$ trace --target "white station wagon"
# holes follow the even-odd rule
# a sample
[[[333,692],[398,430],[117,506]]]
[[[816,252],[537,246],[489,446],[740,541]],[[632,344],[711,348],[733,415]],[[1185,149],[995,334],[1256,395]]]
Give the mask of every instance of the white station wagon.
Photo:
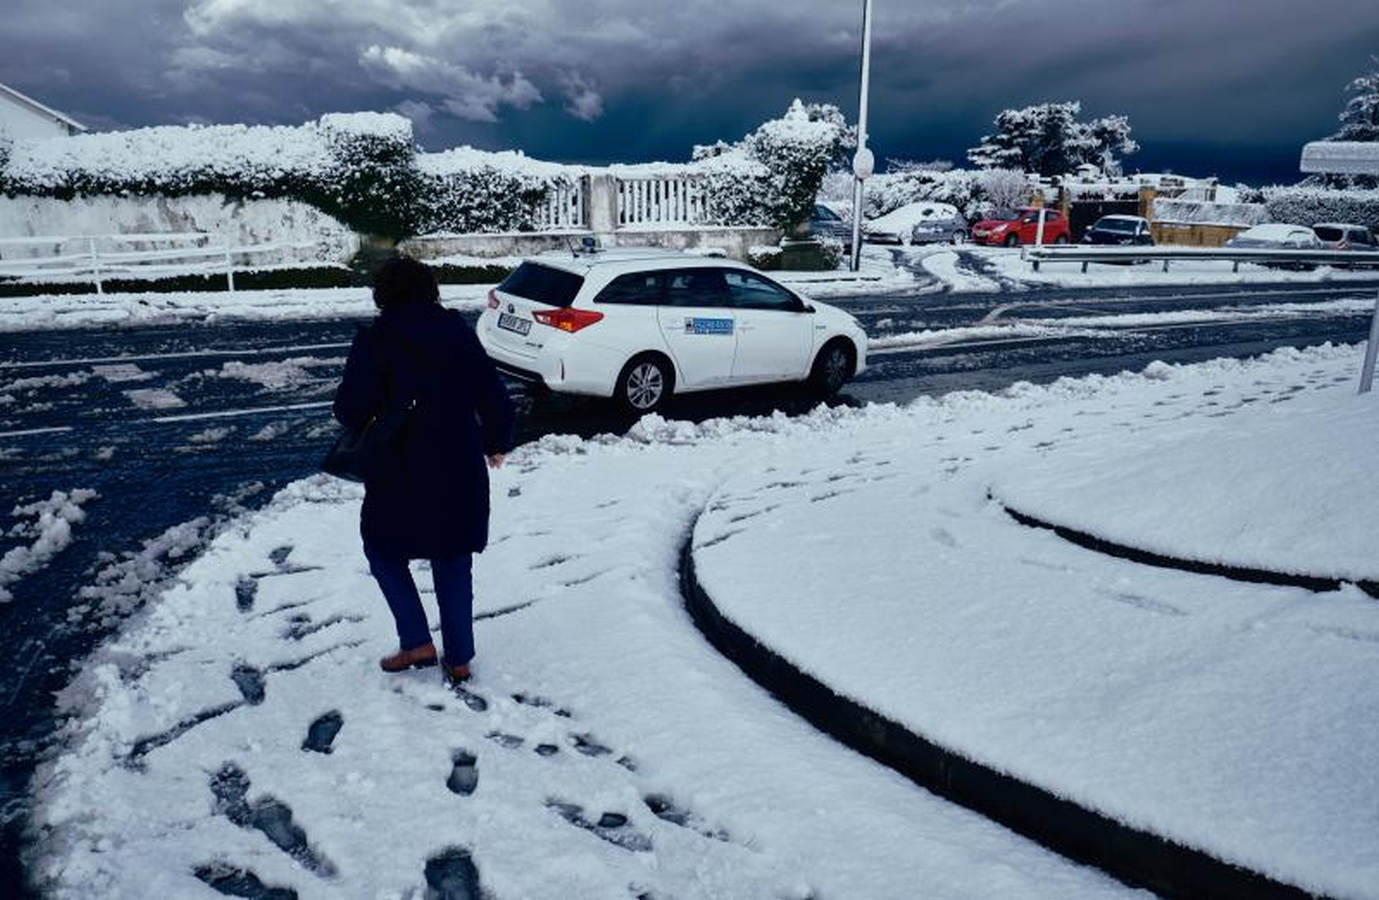
[[[612,398],[629,412],[640,414],[661,409],[672,394],[774,382],[807,382],[827,395],[835,392],[851,377],[865,369],[867,338],[858,320],[833,306],[806,300],[742,263],[722,258],[703,257],[662,250],[617,250],[573,254],[545,254],[526,260],[491,292],[476,331],[482,344],[501,372],[560,392]]]

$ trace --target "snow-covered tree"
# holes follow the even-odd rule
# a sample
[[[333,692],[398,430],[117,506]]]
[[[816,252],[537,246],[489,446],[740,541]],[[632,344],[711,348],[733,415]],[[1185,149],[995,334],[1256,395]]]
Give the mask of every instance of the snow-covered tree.
[[[1379,142],[1379,56],[1371,56],[1373,70],[1354,79],[1345,90],[1353,94],[1338,117],[1342,127],[1330,138],[1335,141]]]
[[[969,161],[981,168],[1007,168],[1047,175],[1063,175],[1086,162],[1106,169],[1118,165],[1118,156],[1137,152],[1138,144],[1130,138],[1131,127],[1126,116],[1114,115],[1083,122],[1078,120],[1081,110],[1080,101],[1038,104],[1018,109],[1008,109],[996,115],[994,132],[983,137],[981,144],[968,150]]]
[[[1017,209],[1030,203],[1032,191],[1029,177],[1022,171],[1012,169],[994,168],[981,171],[976,178],[976,184],[983,199],[994,209]]]

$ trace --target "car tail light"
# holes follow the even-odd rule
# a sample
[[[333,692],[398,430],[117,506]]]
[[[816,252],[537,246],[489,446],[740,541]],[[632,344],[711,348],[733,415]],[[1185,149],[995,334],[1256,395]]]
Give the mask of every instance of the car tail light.
[[[487,294],[487,305],[489,309],[499,309],[499,300],[496,293],[496,289],[490,289]]]
[[[573,333],[598,322],[604,318],[604,314],[600,312],[571,308],[561,308],[549,311],[532,311],[533,320],[541,324],[556,328],[567,333]]]

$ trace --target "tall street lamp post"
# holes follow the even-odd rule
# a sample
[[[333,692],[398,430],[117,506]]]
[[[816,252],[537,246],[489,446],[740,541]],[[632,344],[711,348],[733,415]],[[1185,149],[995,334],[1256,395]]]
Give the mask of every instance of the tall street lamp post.
[[[874,155],[867,145],[867,133],[872,11],[872,0],[864,0],[863,14],[861,71],[858,131],[858,148],[854,156],[853,167],[855,178],[853,196],[852,225],[852,241],[850,265],[851,271],[856,272],[860,266],[862,231],[862,211],[864,182],[874,171]]]

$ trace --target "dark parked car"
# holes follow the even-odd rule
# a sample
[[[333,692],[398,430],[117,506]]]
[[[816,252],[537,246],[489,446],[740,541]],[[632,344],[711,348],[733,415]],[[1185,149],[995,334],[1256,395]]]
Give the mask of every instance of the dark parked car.
[[[1086,244],[1101,245],[1154,245],[1149,223],[1146,219],[1137,216],[1123,215],[1110,215],[1099,218],[1083,235],[1082,242]]]
[[[850,245],[852,238],[852,228],[851,224],[828,207],[819,203],[815,203],[810,219],[810,226],[812,234],[818,237],[827,237],[842,241],[846,245]]]

